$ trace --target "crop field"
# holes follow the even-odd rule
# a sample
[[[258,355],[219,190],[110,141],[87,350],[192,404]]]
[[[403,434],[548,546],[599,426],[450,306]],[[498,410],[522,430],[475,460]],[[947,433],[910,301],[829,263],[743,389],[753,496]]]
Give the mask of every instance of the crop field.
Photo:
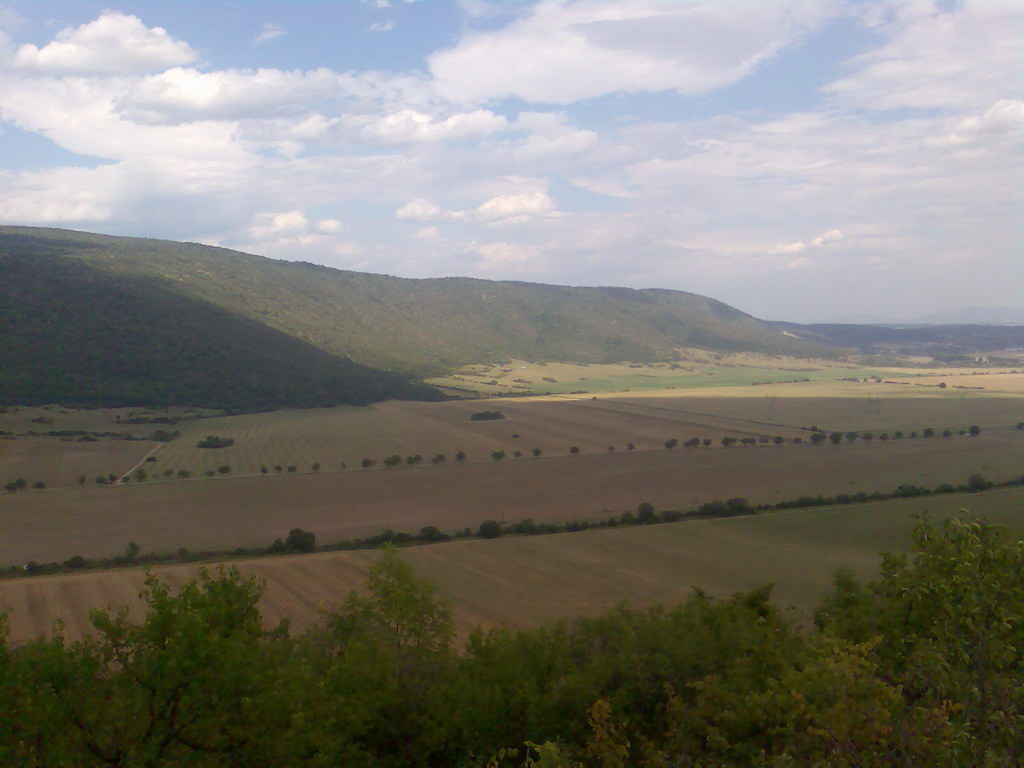
[[[3,484],[22,478],[31,486],[38,482],[44,483],[47,488],[76,486],[83,475],[87,483],[92,484],[96,476],[118,475],[140,461],[160,443],[144,441],[104,440],[85,443],[51,437],[38,438],[0,439],[0,476]]]
[[[548,375],[563,380],[577,372],[611,384],[622,384],[627,376],[644,377],[660,389],[429,403],[392,401],[365,407],[293,410],[235,416],[164,411],[123,409],[80,411],[56,408],[12,408],[0,414],[0,429],[18,438],[0,441],[0,476],[5,483],[20,477],[53,488],[74,485],[82,475],[91,483],[96,475],[127,474],[154,446],[153,462],[144,464],[148,481],[180,482],[179,473],[200,479],[225,467],[228,475],[270,474],[309,471],[316,464],[321,472],[352,470],[368,458],[380,465],[386,456],[419,456],[425,464],[441,453],[450,464],[458,451],[465,451],[468,462],[490,462],[492,453],[502,450],[510,461],[517,451],[528,458],[536,448],[545,456],[565,455],[573,445],[585,454],[624,450],[632,443],[636,451],[661,450],[666,440],[710,439],[717,447],[722,437],[790,440],[807,437],[806,427],[875,433],[931,429],[959,431],[976,424],[985,430],[1010,429],[1024,418],[1024,374],[989,372],[974,375],[962,369],[943,370],[940,377],[924,369],[907,378],[907,370],[874,372],[831,363],[782,360],[706,355],[677,363],[590,365],[564,363],[503,365],[507,377]],[[81,430],[145,436],[157,428],[181,432],[177,441],[159,445],[102,437],[96,442],[80,443],[74,438],[26,436],[56,430]],[[703,386],[669,389],[673,365],[694,368],[686,375]],[[196,444],[210,434],[235,440],[228,448],[200,449]],[[500,410],[507,418],[494,421],[470,421],[470,414],[482,410]],[[186,417],[174,424],[128,424],[129,418]],[[820,376],[817,380],[792,382],[793,377]],[[783,366],[772,369],[753,366],[753,362]]]
[[[947,373],[941,373],[904,379],[894,374],[889,374],[893,378],[915,385],[926,386],[937,386],[945,382],[947,388],[981,390],[989,394],[1000,393],[1024,394],[1024,372],[1010,371],[989,372],[976,370],[968,371],[959,370]]]
[[[834,381],[773,385],[759,388],[757,397],[744,388],[714,388],[687,391],[685,395],[669,391],[597,395],[599,402],[614,402],[726,419],[742,419],[761,423],[763,429],[770,431],[772,424],[796,426],[815,426],[828,430],[872,431],[876,434],[900,430],[907,433],[927,428],[961,430],[975,424],[986,430],[1011,429],[1024,418],[1024,397],[1012,393],[933,388],[923,389],[894,384]]]
[[[542,536],[463,541],[405,549],[402,555],[454,603],[460,635],[464,637],[472,627],[505,624],[516,629],[576,615],[591,615],[624,600],[639,606],[679,601],[698,586],[717,598],[772,582],[778,603],[808,613],[826,592],[836,568],[846,566],[865,579],[877,573],[878,552],[906,550],[914,514],[926,512],[936,522],[964,508],[1021,532],[1024,527],[1024,489],[1008,489],[978,494],[909,499],[808,510],[798,510],[743,517]],[[0,611],[8,610],[12,640],[26,640],[49,632],[55,619],[64,621],[66,638],[76,639],[89,631],[88,612],[93,608],[126,606],[139,616],[143,571],[138,568],[0,581]],[[267,581],[262,607],[268,626],[288,617],[297,629],[319,622],[323,610],[335,609],[352,589],[359,589],[377,552],[363,551],[260,558],[240,561],[240,570]],[[175,587],[195,575],[198,565],[154,567],[155,574]]]
[[[693,437],[710,438],[717,444],[723,436],[793,438],[803,434],[798,430],[649,409],[624,408],[612,403],[577,399],[530,398],[499,401],[459,401],[443,403],[388,402],[362,408],[350,407],[286,411],[209,419],[178,424],[183,436],[157,451],[156,477],[175,477],[182,468],[195,477],[230,465],[232,474],[258,474],[264,465],[270,472],[307,471],[316,463],[324,471],[358,468],[365,457],[381,463],[387,455],[411,456],[419,454],[427,464],[439,453],[452,463],[458,450],[465,451],[468,462],[492,461],[492,453],[503,450],[510,461],[517,450],[527,458],[536,447],[545,455],[566,455],[573,445],[585,453],[606,453],[610,447],[623,452],[631,442],[637,450],[663,449],[665,441],[674,438],[683,442]],[[208,434],[232,438],[236,443],[228,448],[200,449],[196,444]],[[498,409],[506,418],[492,421],[472,421],[473,412]]]
[[[187,415],[196,416],[198,412],[179,409],[137,409],[129,408],[80,410],[55,407],[33,407],[17,406],[0,409],[0,444],[0,485],[23,477],[30,486],[40,481],[50,488],[76,485],[82,475],[90,485],[97,476],[123,475],[160,444],[143,440],[127,440],[106,436],[83,442],[79,441],[79,436],[58,436],[45,434],[52,431],[100,433],[116,433],[123,436],[143,437],[156,429],[175,430],[181,427],[157,423],[131,424],[126,421],[133,418],[180,418]]]
[[[131,539],[148,551],[231,550],[237,547],[264,547],[296,526],[316,533],[321,544],[374,535],[387,528],[413,533],[430,524],[451,533],[493,519],[515,522],[529,517],[545,523],[607,518],[647,500],[662,509],[691,509],[706,501],[741,496],[755,504],[772,503],[805,495],[887,491],[908,483],[932,488],[944,482],[962,484],[974,472],[996,482],[1021,477],[1024,431],[1004,430],[969,437],[860,441],[838,445],[796,445],[601,452],[574,457],[565,455],[456,464],[226,478],[24,492],[0,496],[0,564],[61,560],[74,556],[100,557],[120,554]]]
[[[468,366],[449,376],[429,380],[440,387],[489,395],[501,394],[548,393],[552,394],[618,392],[640,390],[680,389],[743,386],[806,380],[832,380],[852,375],[865,376],[881,374],[880,370],[863,368],[849,363],[819,360],[813,361],[745,354],[729,355],[691,350],[677,362],[596,364],[554,362],[538,363],[516,360],[498,364],[481,364]]]

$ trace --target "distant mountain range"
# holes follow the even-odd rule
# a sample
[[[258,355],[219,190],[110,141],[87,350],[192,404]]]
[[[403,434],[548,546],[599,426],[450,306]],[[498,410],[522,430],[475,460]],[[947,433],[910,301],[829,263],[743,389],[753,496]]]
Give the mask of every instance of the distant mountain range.
[[[680,347],[812,356],[836,353],[813,340],[804,340],[714,299],[683,292],[657,289],[583,288],[459,278],[415,280],[338,270],[304,263],[279,261],[209,246],[148,239],[116,237],[54,229],[0,226],[0,402],[72,402],[93,405],[173,403],[228,408],[247,408],[367,402],[394,397],[431,397],[433,391],[409,380],[463,364],[512,358],[585,362],[667,360]]]
[[[985,325],[1024,325],[1024,308],[1000,307],[968,307],[935,313],[900,320],[872,315],[849,315],[831,319],[822,324],[867,324],[901,326],[924,325],[960,325],[964,324]]]

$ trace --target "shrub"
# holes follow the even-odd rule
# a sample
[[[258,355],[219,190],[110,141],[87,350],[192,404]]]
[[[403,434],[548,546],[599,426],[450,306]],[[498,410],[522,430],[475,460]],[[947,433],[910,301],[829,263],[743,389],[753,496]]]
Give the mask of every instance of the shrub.
[[[973,474],[968,478],[967,487],[968,492],[976,492],[985,490],[991,487],[992,483],[988,481],[980,474]]]
[[[284,543],[286,551],[299,552],[313,552],[315,549],[315,534],[310,531],[305,531],[300,528],[295,528],[290,530]]]
[[[655,508],[650,502],[642,502],[637,507],[637,514],[636,519],[639,524],[647,524],[655,522]]]
[[[202,448],[216,449],[228,447],[234,444],[235,441],[231,438],[225,438],[211,435],[197,443],[197,447]]]
[[[496,410],[492,411],[482,411],[471,414],[470,419],[471,421],[492,420],[498,420],[505,419],[504,414],[499,411]]]
[[[496,521],[492,520],[488,520],[481,523],[478,530],[478,536],[481,538],[490,539],[499,538],[502,534],[501,525]]]
[[[442,541],[448,538],[444,533],[434,526],[426,526],[421,529],[418,535],[419,538],[425,541],[432,542]]]

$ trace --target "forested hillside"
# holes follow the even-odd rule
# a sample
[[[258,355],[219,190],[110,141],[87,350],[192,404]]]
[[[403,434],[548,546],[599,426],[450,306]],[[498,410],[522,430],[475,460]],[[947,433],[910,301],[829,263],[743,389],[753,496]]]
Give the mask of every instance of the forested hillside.
[[[780,330],[714,299],[679,291],[614,288],[581,288],[460,278],[414,280],[331,269],[304,263],[279,261],[208,246],[27,227],[0,227],[0,253],[25,257],[42,255],[86,265],[100,274],[143,281],[183,300],[201,300],[327,351],[373,367],[431,375],[461,364],[508,358],[586,362],[669,359],[675,349],[682,346],[801,355],[829,354],[828,347],[789,337]]]
[[[94,407],[126,405],[172,404],[246,410],[293,406],[318,406],[365,403],[392,398],[438,398],[433,389],[408,383],[402,375],[372,370],[197,297],[175,291],[164,281],[144,275],[106,272],[88,261],[64,258],[46,250],[17,248],[0,243],[0,402],[27,404],[63,403]]]
[[[807,630],[772,603],[769,587],[719,602],[699,592],[679,606],[641,611],[621,607],[596,617],[517,633],[501,629],[474,635],[463,650],[453,646],[450,608],[391,550],[370,569],[367,594],[350,596],[318,629],[296,637],[286,627],[262,628],[257,603],[262,587],[233,570],[200,577],[176,594],[151,576],[147,589],[148,615],[141,623],[107,613],[94,616],[97,638],[69,645],[58,637],[11,647],[0,641],[0,765],[81,766],[351,766],[413,768],[418,766],[663,767],[671,766],[768,767],[1019,766],[1024,755],[1024,543],[1008,532],[982,523],[951,520],[939,531],[924,523],[917,528],[910,557],[884,557],[879,581],[865,585],[841,575]]]

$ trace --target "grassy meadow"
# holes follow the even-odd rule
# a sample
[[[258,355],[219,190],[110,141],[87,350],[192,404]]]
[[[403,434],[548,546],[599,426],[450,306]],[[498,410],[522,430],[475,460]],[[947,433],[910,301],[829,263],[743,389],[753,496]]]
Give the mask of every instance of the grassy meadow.
[[[927,513],[935,522],[964,510],[1018,530],[1024,529],[1024,488],[965,495],[895,500],[828,508],[782,511],[753,516],[492,540],[469,540],[405,549],[402,555],[454,603],[460,635],[479,625],[532,626],[555,619],[594,614],[623,600],[636,605],[677,602],[696,586],[719,598],[771,582],[779,604],[808,613],[828,588],[835,570],[845,566],[866,579],[876,573],[879,552],[907,549],[915,514]],[[49,632],[55,619],[64,621],[66,637],[76,638],[89,631],[88,613],[91,608],[127,606],[137,615],[144,570],[137,568],[0,581],[0,611],[8,609],[13,641],[28,639]],[[318,622],[322,610],[336,607],[352,589],[360,589],[367,567],[379,555],[373,551],[358,551],[257,558],[239,562],[240,569],[266,580],[267,590],[261,606],[268,625],[287,617],[299,628]],[[177,587],[195,574],[199,565],[172,565],[152,569],[162,579]]]

